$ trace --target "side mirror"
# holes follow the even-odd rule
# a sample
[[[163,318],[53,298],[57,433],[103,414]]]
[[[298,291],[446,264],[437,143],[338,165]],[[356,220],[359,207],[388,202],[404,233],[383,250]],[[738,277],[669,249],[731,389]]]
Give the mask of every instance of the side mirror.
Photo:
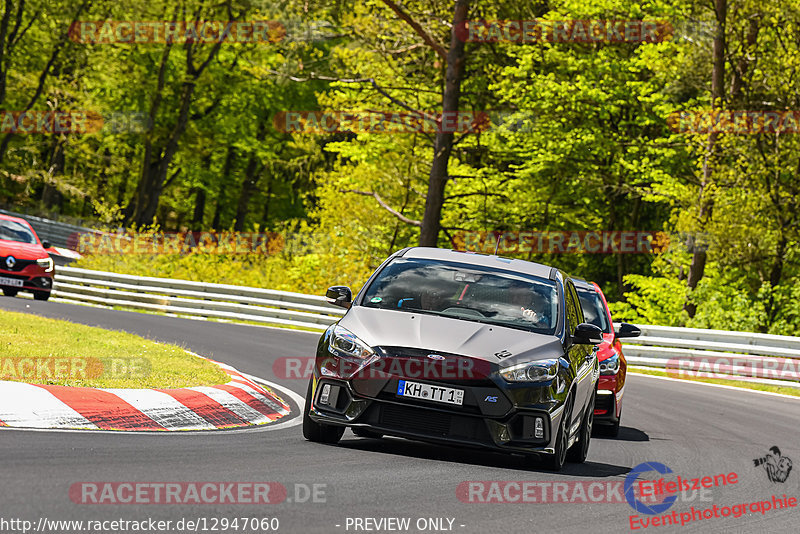
[[[573,341],[575,344],[588,345],[588,344],[595,345],[603,342],[602,329],[595,325],[588,323],[580,323],[576,328],[573,337]]]
[[[43,248],[47,249],[51,248],[51,244],[50,242],[45,240],[41,242]]]
[[[352,303],[352,292],[350,288],[346,286],[332,286],[327,289],[326,294],[326,298],[330,304],[331,304],[345,308],[350,308]]]
[[[627,323],[621,323],[619,329],[615,333],[615,338],[625,338],[636,337],[640,336],[641,332],[639,328],[634,325]]]

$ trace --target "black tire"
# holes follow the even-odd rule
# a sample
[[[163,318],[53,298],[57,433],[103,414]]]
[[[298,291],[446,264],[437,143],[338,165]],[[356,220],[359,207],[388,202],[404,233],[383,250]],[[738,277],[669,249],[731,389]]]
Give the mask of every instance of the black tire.
[[[552,471],[561,471],[566,460],[567,452],[568,435],[572,411],[573,399],[571,395],[566,401],[564,411],[558,428],[554,454],[547,456],[544,461],[544,467]]]
[[[355,435],[362,438],[381,439],[383,436],[383,434],[364,428],[355,427],[351,429]]]
[[[14,288],[7,288],[3,287],[2,290],[3,294],[8,297],[14,297],[18,294],[19,290]]]
[[[345,428],[340,426],[327,425],[315,422],[309,416],[312,400],[312,393],[313,379],[310,379],[306,396],[306,402],[303,417],[303,434],[306,439],[313,442],[333,444],[337,443],[343,435]]]
[[[596,391],[586,408],[586,412],[583,418],[579,432],[579,439],[573,445],[567,453],[567,460],[574,463],[584,463],[587,457],[591,438],[594,415],[594,404]]]
[[[48,291],[33,291],[33,295],[35,300],[40,301],[46,301],[48,300],[50,296],[50,292]]]

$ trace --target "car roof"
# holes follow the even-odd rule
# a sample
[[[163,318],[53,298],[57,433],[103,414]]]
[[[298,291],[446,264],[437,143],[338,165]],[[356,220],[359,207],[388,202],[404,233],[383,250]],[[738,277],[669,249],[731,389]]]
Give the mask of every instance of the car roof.
[[[402,251],[397,255],[407,258],[430,259],[444,261],[449,261],[480,266],[514,271],[525,274],[547,279],[556,279],[557,269],[544,265],[519,259],[506,258],[501,256],[429,247],[412,247]]]
[[[0,220],[8,220],[10,221],[23,223],[27,226],[31,225],[24,219],[0,213]]]

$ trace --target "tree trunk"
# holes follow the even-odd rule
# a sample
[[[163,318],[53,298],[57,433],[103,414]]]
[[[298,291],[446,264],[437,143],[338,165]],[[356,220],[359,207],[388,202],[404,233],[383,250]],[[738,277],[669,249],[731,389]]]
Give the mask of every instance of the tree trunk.
[[[434,154],[431,168],[425,207],[419,241],[420,246],[436,247],[441,226],[441,214],[444,202],[444,193],[448,177],[448,166],[455,134],[440,128],[435,137]],[[469,0],[456,0],[451,35],[451,43],[447,55],[446,76],[442,100],[443,117],[457,113],[459,108],[461,83],[463,78],[465,58],[465,42],[457,36],[456,29],[463,26],[467,19]]]
[[[254,152],[249,158],[237,205],[237,209],[234,226],[235,231],[240,232],[244,230],[245,225],[249,209],[249,204],[252,197],[256,191],[258,183],[264,170],[264,165],[261,164],[257,155]],[[256,136],[256,144],[261,145],[266,137],[267,132],[266,123],[262,121],[259,126]]]
[[[717,22],[717,30],[713,43],[712,98],[712,110],[721,110],[723,105],[725,61],[727,0],[715,0],[715,14]],[[712,218],[714,205],[713,192],[708,191],[713,188],[713,162],[716,152],[717,132],[712,131],[709,135],[702,171],[703,174],[699,194],[699,205],[698,216],[700,232],[705,230],[707,224]],[[692,259],[689,269],[687,283],[689,294],[684,304],[684,309],[691,319],[696,315],[697,307],[691,299],[691,293],[696,287],[704,275],[705,266],[707,261],[707,246],[690,237],[693,246]]]
[[[263,171],[263,167],[257,160],[255,156],[251,156],[249,160],[245,171],[245,175],[237,205],[237,209],[234,226],[234,231],[240,232],[244,230],[246,220],[249,209],[249,203],[256,190],[260,175]]]
[[[270,229],[270,223],[269,219],[270,215],[270,202],[272,194],[273,180],[271,175],[267,175],[267,180],[266,199],[265,199],[261,226],[262,230]]]
[[[216,200],[215,210],[212,222],[212,229],[219,230],[220,228],[222,213],[226,199],[226,191],[228,186],[230,173],[233,167],[236,156],[235,150],[233,146],[229,145],[223,166],[221,180],[220,179],[218,194]]]
[[[203,224],[206,201],[207,196],[204,187],[197,187],[195,190],[195,203],[192,220],[191,227],[194,230],[203,230]]]

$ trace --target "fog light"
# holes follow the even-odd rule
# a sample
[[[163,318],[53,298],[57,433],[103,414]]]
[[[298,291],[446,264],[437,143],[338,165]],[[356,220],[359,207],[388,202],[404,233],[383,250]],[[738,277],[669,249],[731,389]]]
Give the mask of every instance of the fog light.
[[[325,384],[322,389],[322,391],[320,397],[320,403],[323,404],[328,404],[331,388],[330,384]]]
[[[535,438],[540,439],[542,439],[544,436],[543,421],[541,417],[536,417],[535,422],[534,429],[535,427],[534,434]]]
[[[510,437],[508,429],[505,425],[503,425],[501,430],[499,436],[500,441],[505,442],[510,441]]]

